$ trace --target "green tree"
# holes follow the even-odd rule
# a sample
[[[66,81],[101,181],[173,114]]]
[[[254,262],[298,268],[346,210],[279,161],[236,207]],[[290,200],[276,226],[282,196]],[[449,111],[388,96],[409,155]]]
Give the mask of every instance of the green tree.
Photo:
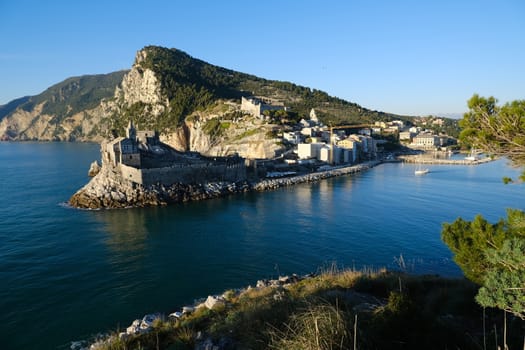
[[[462,269],[466,277],[481,285],[476,301],[483,306],[500,308],[525,320],[525,212],[515,209],[507,209],[507,219],[501,219],[497,224],[490,224],[479,214],[471,223],[459,218],[452,224],[444,223],[441,237],[454,254],[454,260]],[[514,101],[501,106],[497,106],[497,100],[493,97],[486,98],[474,95],[468,102],[469,111],[459,123],[463,129],[460,135],[462,142],[494,155],[505,156],[512,160],[514,164],[521,167],[525,166],[525,100]],[[511,182],[508,178],[504,178],[505,183]],[[525,180],[525,173],[520,177]]]
[[[525,240],[522,238],[512,238],[505,241],[501,249],[489,249],[486,254],[487,261],[492,267],[488,272],[484,280],[483,286],[476,297],[476,301],[484,307],[496,307],[511,313],[525,321]]]
[[[519,221],[519,217],[525,217],[524,213],[518,210],[512,209],[507,209],[507,220],[501,219],[498,223],[494,224],[490,223],[480,215],[477,215],[474,220],[470,222],[460,218],[456,219],[452,224],[444,223],[442,231],[442,239],[452,251],[454,255],[453,259],[462,270],[466,277],[477,284],[482,284],[487,271],[491,269],[492,265],[487,258],[486,253],[490,248],[498,249],[502,247],[504,241],[517,233],[513,228],[513,223]]]
[[[522,318],[525,314],[525,212],[517,209],[507,209],[507,219],[501,219],[497,224],[491,224],[479,214],[471,223],[460,218],[451,224],[445,223],[443,227],[442,238],[454,254],[454,260],[460,267],[467,278],[482,286],[476,298],[477,302],[486,307],[496,307],[514,314]]]
[[[472,147],[479,148],[486,152],[499,156],[503,156],[507,157],[520,166],[525,164],[525,100],[521,100],[513,101],[502,106],[496,106],[497,100],[493,97],[484,98],[476,94],[468,101],[469,112],[465,113],[464,118],[460,121],[460,125],[463,130],[460,135],[460,139],[466,144]]]

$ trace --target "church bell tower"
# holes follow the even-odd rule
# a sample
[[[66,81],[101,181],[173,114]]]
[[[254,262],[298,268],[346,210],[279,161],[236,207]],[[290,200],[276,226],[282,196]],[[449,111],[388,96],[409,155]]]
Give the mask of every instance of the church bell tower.
[[[136,136],[137,138],[136,131],[136,130],[134,126],[132,121],[130,120],[128,124],[128,126],[126,130],[126,137],[131,140],[136,141]]]

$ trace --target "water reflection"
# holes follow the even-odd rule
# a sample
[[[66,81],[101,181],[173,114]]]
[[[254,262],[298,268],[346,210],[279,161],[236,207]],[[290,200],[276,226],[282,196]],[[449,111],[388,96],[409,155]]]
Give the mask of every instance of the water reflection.
[[[106,243],[110,249],[116,252],[120,252],[124,251],[131,252],[143,251],[145,246],[145,241],[148,235],[148,231],[146,225],[146,212],[142,209],[128,209],[126,210],[106,210],[94,212],[95,218],[103,224],[106,232],[108,233]]]
[[[115,276],[127,276],[140,274],[144,268],[144,261],[148,258],[147,241],[149,234],[146,223],[146,219],[147,215],[143,209],[130,209],[128,210],[108,210],[93,212],[94,216],[103,226],[104,236],[102,240],[107,248],[106,262],[111,268],[107,271]]]

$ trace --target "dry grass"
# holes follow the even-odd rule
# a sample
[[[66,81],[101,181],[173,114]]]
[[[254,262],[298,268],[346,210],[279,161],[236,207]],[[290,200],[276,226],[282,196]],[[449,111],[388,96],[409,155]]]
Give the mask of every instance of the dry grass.
[[[350,329],[346,317],[346,313],[342,312],[338,307],[328,303],[323,302],[319,303],[309,303],[306,308],[299,311],[291,315],[290,320],[284,324],[284,329],[272,328],[269,333],[270,337],[269,349],[275,349],[304,350],[324,350],[349,349],[349,345],[351,341],[351,337],[348,331]]]

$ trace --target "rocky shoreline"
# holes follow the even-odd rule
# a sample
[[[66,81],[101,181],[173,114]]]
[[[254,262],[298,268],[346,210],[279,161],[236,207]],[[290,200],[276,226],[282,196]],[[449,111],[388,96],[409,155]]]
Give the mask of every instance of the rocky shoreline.
[[[301,276],[294,274],[290,276],[280,276],[276,279],[266,279],[258,280],[255,287],[249,286],[244,288],[227,290],[221,294],[214,295],[210,295],[206,298],[195,299],[192,304],[183,306],[177,311],[167,314],[158,312],[144,315],[142,318],[136,319],[127,327],[120,332],[106,333],[100,333],[90,340],[82,340],[70,342],[70,350],[96,350],[107,349],[120,341],[124,341],[147,334],[153,331],[156,322],[163,322],[168,321],[175,322],[191,314],[200,309],[214,310],[231,304],[232,298],[239,297],[248,292],[254,290],[261,290],[265,288],[284,289],[288,288],[292,285],[305,280],[313,278],[316,274],[311,273]],[[214,343],[211,337],[199,331],[199,334],[195,348],[199,350],[210,349],[224,349],[219,345]]]
[[[378,165],[380,161],[372,161],[352,166],[345,166],[335,167],[322,171],[294,176],[275,179],[266,179],[255,182],[214,182],[198,184],[186,184],[176,183],[168,186],[157,184],[145,187],[133,183],[119,176],[106,167],[102,167],[96,176],[87,184],[74,194],[67,203],[73,207],[81,209],[112,209],[138,207],[161,206],[177,203],[202,200],[227,196],[232,194],[253,191],[264,191],[303,183],[320,181],[327,178],[357,173]]]

